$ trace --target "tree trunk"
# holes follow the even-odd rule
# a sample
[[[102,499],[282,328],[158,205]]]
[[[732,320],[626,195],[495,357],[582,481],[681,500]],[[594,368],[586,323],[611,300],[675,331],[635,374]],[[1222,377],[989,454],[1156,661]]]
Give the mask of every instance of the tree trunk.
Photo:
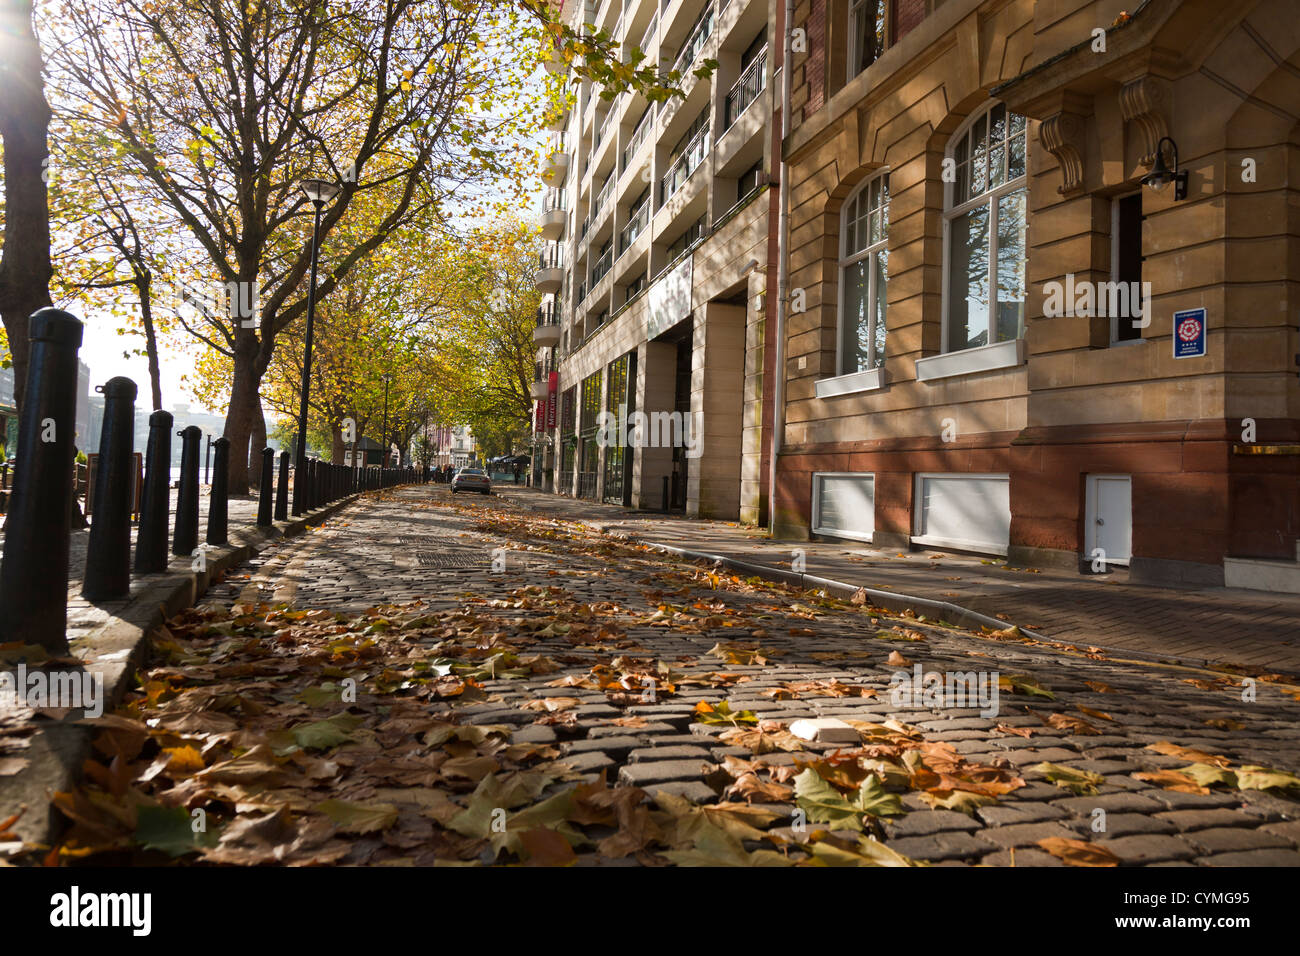
[[[332,441],[331,454],[331,461],[335,464],[343,464],[345,460],[345,444],[343,438],[343,433],[341,423],[332,421],[331,426]]]
[[[249,457],[247,453],[256,417],[260,410],[259,389],[260,379],[258,343],[255,337],[248,335],[237,338],[234,356],[231,394],[223,436],[230,440],[231,447],[242,451],[229,456],[229,495],[247,495],[249,491]]]
[[[41,52],[32,25],[33,0],[0,0],[0,34],[5,48],[0,73],[0,136],[4,149],[5,216],[3,250],[0,256],[0,315],[6,332],[14,371],[15,406],[21,411],[26,385],[29,356],[28,319],[35,310],[52,305],[48,285],[52,275],[46,171],[48,157],[47,134],[51,112],[43,92]]]
[[[141,316],[146,338],[146,349],[152,399],[154,410],[162,410],[162,403],[159,360],[156,335],[151,306],[151,274],[146,271],[138,279],[138,286],[141,309]]]

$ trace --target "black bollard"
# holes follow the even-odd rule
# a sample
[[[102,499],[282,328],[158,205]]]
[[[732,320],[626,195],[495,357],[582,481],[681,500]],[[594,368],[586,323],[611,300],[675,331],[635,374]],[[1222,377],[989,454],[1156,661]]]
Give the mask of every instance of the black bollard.
[[[206,540],[209,545],[224,545],[228,539],[228,481],[230,440],[222,436],[213,442],[213,470],[209,501],[207,532]]]
[[[137,574],[159,573],[166,570],[168,564],[167,545],[167,520],[170,503],[169,483],[170,473],[170,441],[173,416],[168,411],[153,411],[149,419],[150,429],[146,454],[146,470],[134,566]]]
[[[282,451],[280,455],[275,512],[275,520],[284,521],[288,519],[289,464],[290,457],[288,451]]]
[[[176,555],[190,556],[196,550],[198,542],[199,463],[201,431],[197,426],[190,425],[178,432],[182,440],[181,473],[179,483],[172,552]]]
[[[274,451],[270,448],[264,448],[262,454],[262,466],[258,514],[256,522],[258,526],[271,526],[274,503]]]
[[[74,449],[78,371],[77,353],[82,341],[82,323],[67,312],[48,308],[35,312],[29,320],[30,353],[27,384],[18,436],[17,460],[5,526],[5,558],[0,569],[0,632],[5,640],[40,645],[48,650],[66,653],[66,608],[74,466]]]
[[[105,398],[104,415],[94,493],[94,508],[81,595],[92,602],[124,596],[129,593],[131,562],[130,539],[132,505],[134,426],[134,403],[137,393],[137,385],[126,377],[114,377],[100,389]]]

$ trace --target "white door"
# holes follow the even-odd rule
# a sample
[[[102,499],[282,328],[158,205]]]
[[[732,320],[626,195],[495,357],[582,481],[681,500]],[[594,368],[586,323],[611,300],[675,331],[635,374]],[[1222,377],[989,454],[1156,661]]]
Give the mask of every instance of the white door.
[[[1088,475],[1086,493],[1085,540],[1086,556],[1089,562],[1101,556],[1107,564],[1128,565],[1131,555],[1132,525],[1131,492],[1131,477],[1127,475]],[[1096,555],[1096,549],[1101,549],[1105,555]]]

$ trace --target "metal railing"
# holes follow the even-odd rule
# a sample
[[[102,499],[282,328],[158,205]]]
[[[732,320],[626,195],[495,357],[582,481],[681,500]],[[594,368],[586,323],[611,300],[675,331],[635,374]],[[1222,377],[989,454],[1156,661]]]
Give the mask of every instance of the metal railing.
[[[724,129],[730,128],[738,118],[765,88],[767,59],[767,51],[766,46],[751,63],[747,66],[726,96],[724,115]]]
[[[564,269],[564,259],[563,246],[558,243],[551,243],[539,253],[539,268],[547,268]]]
[[[686,40],[672,68],[675,71],[683,72],[690,67],[703,48],[713,30],[716,19],[716,9],[711,3]]]
[[[667,201],[686,181],[707,155],[709,144],[709,127],[707,122],[686,145],[681,154],[662,178],[662,201]]]
[[[649,221],[651,202],[648,195],[643,202],[635,209],[630,211],[628,221],[621,232],[620,241],[620,253],[625,252],[644,231],[648,225]]]
[[[593,287],[600,282],[609,271],[612,265],[613,259],[613,249],[611,245],[593,264],[591,270],[590,283]]]
[[[547,190],[543,202],[543,212],[548,212],[558,210],[563,211],[567,210],[567,191],[562,189],[556,189],[552,188]]]
[[[658,11],[656,11],[651,20],[639,43],[639,48],[642,52],[646,51],[652,41],[658,26]]]
[[[598,192],[591,215],[592,223],[597,222],[604,213],[614,190],[616,177],[612,171]]]
[[[651,104],[633,132],[623,152],[621,169],[626,170],[634,155],[649,136],[653,129],[655,114],[655,107]]]

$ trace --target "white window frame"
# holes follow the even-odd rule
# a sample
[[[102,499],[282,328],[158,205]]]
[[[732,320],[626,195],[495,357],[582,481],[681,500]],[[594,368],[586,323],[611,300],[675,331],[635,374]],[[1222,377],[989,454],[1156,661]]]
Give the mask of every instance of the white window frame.
[[[926,535],[918,533],[923,526],[924,510],[924,483],[926,479],[947,479],[952,480],[975,479],[995,479],[1007,483],[1009,491],[1009,473],[924,472],[914,473],[913,496],[913,533],[910,537],[911,543],[929,547],[947,548],[978,553],[990,553],[1004,556],[1008,553],[1009,545],[991,548],[984,546],[986,543],[965,539],[951,539]]]
[[[875,517],[875,472],[816,472],[812,474],[811,532],[832,537],[871,543],[874,535]],[[820,522],[821,517],[819,508],[821,481],[825,478],[847,478],[870,479],[872,496],[871,531],[865,534],[837,529],[829,529],[821,527]]]
[[[869,268],[867,299],[870,307],[868,323],[868,340],[870,344],[870,368],[845,372],[844,338],[846,313],[846,270],[860,262],[873,259],[881,252],[888,252],[888,225],[889,199],[887,195],[882,207],[882,237],[858,251],[850,253],[848,249],[849,240],[848,215],[861,196],[868,193],[872,184],[883,180],[887,185],[889,177],[889,167],[884,167],[875,171],[851,193],[842,206],[840,215],[837,272],[838,286],[836,332],[836,376],[828,381],[828,394],[839,394],[881,387],[883,379],[884,356],[877,356],[875,342],[877,318],[875,308],[877,289],[876,268]],[[831,384],[836,382],[847,388],[837,388]],[[888,285],[888,274],[884,279]]]
[[[953,207],[954,182],[944,182],[943,247],[941,314],[941,351],[946,354],[950,352],[950,271],[952,248],[951,225],[953,220],[983,205],[989,206],[989,295],[986,346],[1003,344],[994,341],[996,321],[996,271],[998,259],[997,202],[1001,197],[1023,188],[1026,192],[1026,226],[1028,222],[1028,178],[1030,139],[1028,132],[1029,118],[1025,115],[1025,173],[1013,180],[1007,181],[992,189],[986,189],[977,196]],[[988,117],[997,106],[1007,104],[992,98],[980,108],[972,112],[947,140],[944,156],[945,160],[953,159],[954,148],[982,117]],[[1013,111],[1007,106],[1008,124]],[[1008,151],[1004,150],[1003,163],[1007,162]],[[1015,341],[1023,339],[1023,328],[1021,334]]]

